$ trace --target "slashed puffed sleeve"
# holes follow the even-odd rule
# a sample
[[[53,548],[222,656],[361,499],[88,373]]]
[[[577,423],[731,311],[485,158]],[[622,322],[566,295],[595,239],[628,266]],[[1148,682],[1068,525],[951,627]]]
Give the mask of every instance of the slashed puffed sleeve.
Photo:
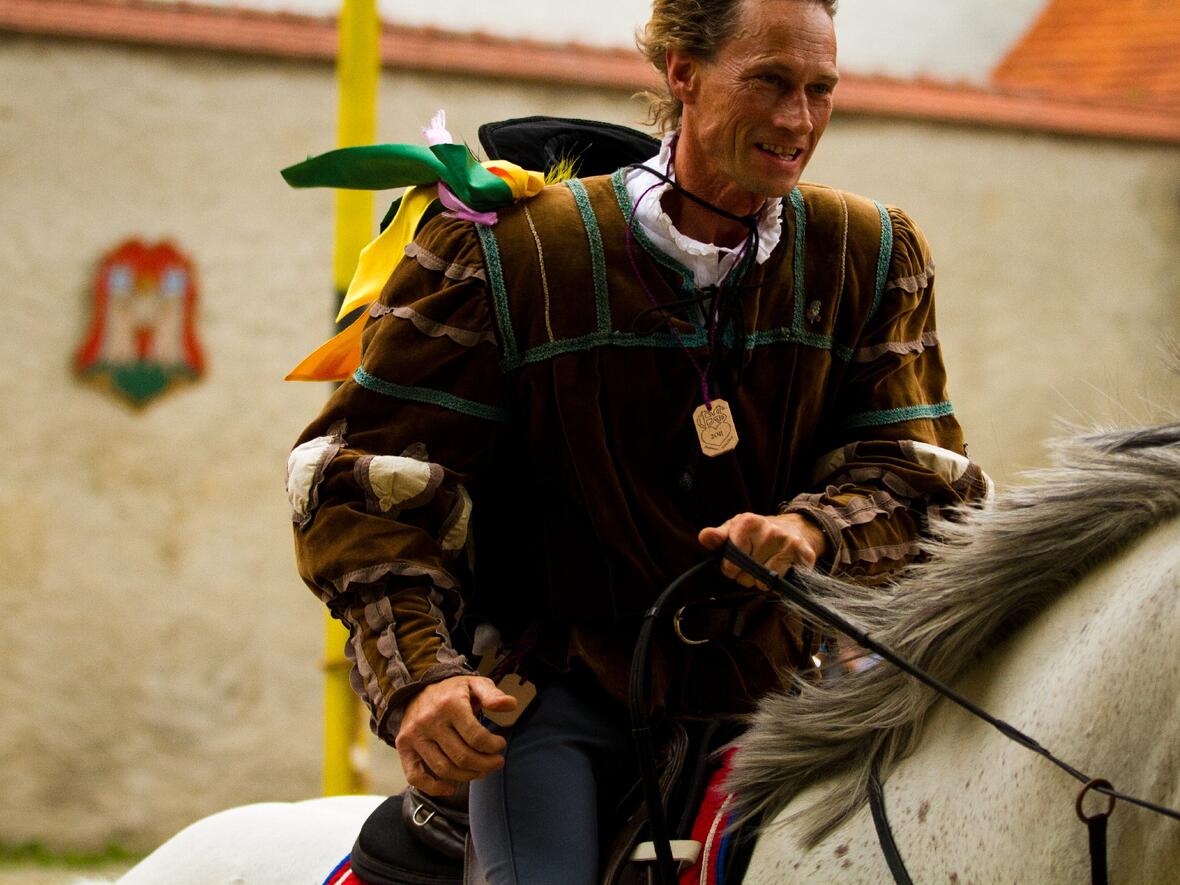
[[[469,485],[485,464],[496,436],[507,420],[496,339],[486,297],[484,262],[474,229],[467,223],[440,216],[423,227],[372,307],[363,341],[361,364],[354,376],[339,387],[317,419],[305,430],[289,458],[287,479],[299,572],[304,581],[350,630],[347,653],[353,687],[369,704],[374,732],[392,743],[408,700],[427,684],[470,671],[449,636],[462,609],[466,543],[473,514]]]
[[[803,513],[821,526],[829,543],[829,564],[834,572],[871,578],[889,573],[919,554],[918,539],[929,517],[957,507],[978,504],[991,494],[991,483],[979,466],[970,461],[946,388],[946,378],[935,321],[933,261],[924,235],[903,211],[888,209],[892,250],[884,285],[873,297],[829,418],[828,449],[814,468],[815,492],[800,494],[780,507],[780,512]]]

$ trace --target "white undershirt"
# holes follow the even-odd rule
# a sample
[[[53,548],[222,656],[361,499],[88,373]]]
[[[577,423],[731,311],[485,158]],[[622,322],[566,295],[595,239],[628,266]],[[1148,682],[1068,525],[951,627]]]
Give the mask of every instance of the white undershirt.
[[[737,261],[741,246],[731,248],[701,242],[686,236],[676,229],[661,203],[661,197],[672,187],[643,169],[632,169],[626,174],[625,183],[635,210],[635,221],[647,237],[659,250],[678,261],[692,272],[696,286],[702,288],[719,283]],[[779,243],[782,231],[781,218],[781,198],[770,198],[764,205],[758,226],[759,240],[757,263],[764,263]],[[675,133],[664,135],[659,154],[644,164],[664,173],[674,180],[675,174],[671,164],[671,148]]]

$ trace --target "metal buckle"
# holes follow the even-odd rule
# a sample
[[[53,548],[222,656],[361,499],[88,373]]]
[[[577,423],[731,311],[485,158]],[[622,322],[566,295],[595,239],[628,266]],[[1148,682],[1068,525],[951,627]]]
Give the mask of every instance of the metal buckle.
[[[436,813],[436,809],[431,809],[424,819],[419,820],[419,815],[427,806],[423,803],[417,803],[412,816],[412,822],[419,827],[423,827],[427,825]]]
[[[1108,789],[1113,789],[1112,785],[1108,780],[1097,778],[1089,781],[1083,786],[1076,799],[1076,812],[1079,819],[1084,823],[1089,824],[1096,820],[1109,817],[1113,811],[1116,801],[1114,796],[1107,794],[1108,805],[1105,811],[1100,811],[1092,815],[1086,815],[1084,808],[1084,802],[1086,795],[1097,787]]]
[[[694,639],[687,636],[684,632],[682,626],[682,620],[685,613],[689,606],[683,605],[678,608],[673,617],[672,622],[673,630],[678,639],[685,644],[691,646],[699,646],[710,643],[712,640],[708,638],[700,639]],[[705,602],[716,602],[716,597],[709,597]]]

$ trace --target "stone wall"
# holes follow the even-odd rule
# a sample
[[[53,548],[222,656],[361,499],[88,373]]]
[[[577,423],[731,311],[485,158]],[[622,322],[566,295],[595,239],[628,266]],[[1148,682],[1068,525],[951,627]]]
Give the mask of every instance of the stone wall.
[[[288,446],[328,393],[324,385],[282,384],[282,374],[329,332],[332,199],[328,192],[287,190],[276,170],[334,145],[335,82],[328,66],[42,39],[0,37],[0,156],[5,232],[0,241],[0,391],[10,440],[0,466],[0,793],[0,844],[36,840],[61,848],[149,847],[196,817],[236,803],[314,796],[320,777],[321,608],[294,573],[282,476]],[[903,205],[924,225],[939,262],[940,322],[956,401],[976,456],[1003,482],[1044,459],[1039,442],[1052,431],[1052,419],[1147,414],[1144,398],[1174,407],[1177,391],[1153,351],[1160,333],[1180,334],[1180,149],[856,118],[834,122],[810,177]],[[209,362],[207,378],[137,413],[73,379],[68,364],[88,322],[86,291],[97,260],[110,246],[131,235],[174,239],[197,263],[201,289],[199,331]],[[540,112],[635,124],[642,110],[623,93],[386,72],[381,85],[379,137],[411,142],[437,107],[447,108],[452,133],[473,143],[479,122]],[[397,789],[393,754],[377,752],[377,789]]]
[[[331,332],[332,193],[289,190],[277,174],[280,167],[335,146],[335,83],[331,67],[34,39],[0,38],[0,171],[6,233],[0,240],[0,388],[10,443],[0,465],[0,767],[0,844],[36,841],[92,849],[112,841],[144,849],[197,817],[224,807],[256,800],[307,798],[320,790],[322,608],[295,575],[283,478],[287,450],[329,392],[327,385],[283,383],[284,373]],[[89,322],[87,291],[97,261],[112,245],[131,235],[173,240],[196,261],[201,291],[199,330],[208,361],[207,377],[137,412],[71,377],[70,360]],[[448,107],[453,133],[474,143],[479,121],[540,111],[629,122],[627,98],[517,84],[476,84],[456,78],[386,75],[381,83],[380,138],[413,142],[436,108]],[[392,753],[378,753],[377,788],[398,789]]]
[[[1020,471],[1046,463],[1044,441],[1063,432],[1062,423],[1150,421],[1180,407],[1180,381],[1165,368],[1164,341],[1180,337],[1180,148],[858,117],[832,124],[808,177],[904,207],[921,224],[930,241],[937,264],[938,317],[953,398],[975,457],[1001,482],[1014,481]]]

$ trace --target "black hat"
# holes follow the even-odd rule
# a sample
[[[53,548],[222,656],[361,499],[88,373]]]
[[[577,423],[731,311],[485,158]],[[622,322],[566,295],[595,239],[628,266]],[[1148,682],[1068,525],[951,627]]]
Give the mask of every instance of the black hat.
[[[581,177],[608,174],[623,166],[648,160],[659,152],[659,139],[627,127],[602,122],[542,116],[532,116],[481,125],[478,132],[479,141],[490,159],[508,160],[524,168],[548,172],[562,160],[573,161],[576,176]]]

